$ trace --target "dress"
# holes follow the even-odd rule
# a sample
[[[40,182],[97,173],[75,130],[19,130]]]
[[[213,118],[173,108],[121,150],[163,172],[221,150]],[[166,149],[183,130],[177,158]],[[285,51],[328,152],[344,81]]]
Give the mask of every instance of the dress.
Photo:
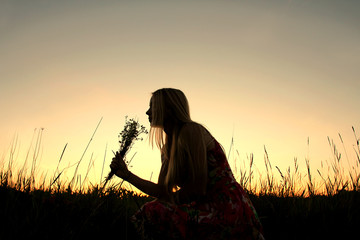
[[[264,239],[262,232],[262,227],[255,210],[247,194],[235,179],[230,168],[225,155],[219,143],[215,141],[215,147],[207,152],[208,170],[208,175],[207,192],[205,198],[200,201],[177,205],[157,200],[144,204],[140,210],[132,217],[133,222],[146,239],[240,239],[249,240],[255,239],[257,240]]]

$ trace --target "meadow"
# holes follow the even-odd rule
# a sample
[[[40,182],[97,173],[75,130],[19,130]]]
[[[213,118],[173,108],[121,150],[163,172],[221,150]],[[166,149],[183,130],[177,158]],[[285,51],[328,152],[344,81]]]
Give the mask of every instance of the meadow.
[[[151,197],[134,192],[119,181],[112,181],[103,189],[101,183],[92,183],[87,181],[87,172],[81,181],[77,172],[78,163],[74,164],[75,172],[72,178],[68,179],[63,176],[64,170],[57,168],[52,175],[40,174],[37,170],[37,163],[39,156],[39,147],[41,138],[39,134],[31,153],[27,155],[23,165],[15,169],[15,161],[16,143],[11,147],[7,158],[2,159],[0,167],[0,206],[1,226],[0,239],[19,239],[25,237],[33,237],[39,239],[61,239],[106,238],[115,237],[123,239],[140,239],[129,218],[146,202],[151,201]],[[263,225],[266,239],[346,239],[357,235],[360,222],[360,141],[353,127],[355,141],[354,148],[356,159],[352,159],[353,163],[351,168],[345,170],[343,156],[333,141],[329,139],[329,145],[332,150],[333,158],[324,169],[311,169],[310,159],[305,159],[306,169],[299,169],[299,161],[294,158],[294,165],[283,170],[271,164],[266,148],[264,150],[264,163],[266,171],[256,174],[253,155],[241,163],[236,175],[239,182],[248,193],[258,213]],[[61,153],[59,164],[62,158]]]

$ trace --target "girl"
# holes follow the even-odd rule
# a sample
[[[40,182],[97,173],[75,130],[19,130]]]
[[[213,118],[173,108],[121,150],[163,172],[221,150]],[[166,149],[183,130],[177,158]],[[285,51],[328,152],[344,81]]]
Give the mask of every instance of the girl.
[[[252,204],[246,193],[236,181],[233,175],[221,146],[210,133],[201,125],[191,120],[188,102],[183,92],[177,89],[166,88],[155,91],[152,95],[147,113],[151,127],[150,137],[160,150],[162,164],[157,184],[140,178],[129,171],[121,156],[115,156],[110,166],[117,176],[127,181],[145,193],[157,199],[145,204],[133,217],[133,221],[141,232],[144,238],[165,239],[263,239],[262,227]]]

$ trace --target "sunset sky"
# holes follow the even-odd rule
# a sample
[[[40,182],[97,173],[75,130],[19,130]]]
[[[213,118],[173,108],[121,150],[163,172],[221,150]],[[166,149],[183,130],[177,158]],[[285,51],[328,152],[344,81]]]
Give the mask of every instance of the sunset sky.
[[[60,168],[76,163],[82,155],[98,122],[103,119],[81,164],[81,174],[85,174],[90,159],[94,159],[94,166],[89,175],[94,182],[99,182],[106,146],[108,145],[104,172],[108,171],[112,155],[111,150],[117,150],[117,137],[124,125],[125,115],[139,119],[140,123],[149,127],[146,112],[152,92],[163,87],[179,88],[187,95],[193,120],[205,125],[228,152],[233,137],[236,158],[245,161],[250,153],[254,154],[255,165],[262,172],[265,144],[272,164],[283,169],[293,165],[293,159],[297,156],[301,168],[305,169],[305,158],[309,153],[311,165],[319,169],[322,162],[330,161],[332,157],[327,138],[334,139],[339,149],[344,151],[337,133],[342,135],[351,166],[355,160],[353,146],[356,142],[351,128],[355,127],[360,136],[360,0],[308,0],[170,1],[36,1],[0,1],[0,166],[9,159],[9,148],[14,138],[18,136],[17,159],[19,167],[28,150],[35,129],[44,128],[41,149],[41,158],[38,162],[39,168],[50,175],[54,172],[64,146],[68,143]],[[160,165],[159,151],[151,148],[147,140],[135,144],[130,156],[137,151],[131,170],[143,178],[156,180]],[[74,168],[67,171],[72,176]],[[309,149],[307,143],[308,136],[310,140]],[[234,166],[232,157],[228,160]]]

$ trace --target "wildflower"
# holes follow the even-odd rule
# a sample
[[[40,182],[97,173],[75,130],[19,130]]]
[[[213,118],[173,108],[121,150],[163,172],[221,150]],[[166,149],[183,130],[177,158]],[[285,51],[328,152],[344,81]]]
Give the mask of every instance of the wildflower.
[[[126,115],[125,120],[125,124],[124,128],[120,133],[118,136],[119,140],[120,148],[115,154],[115,156],[119,154],[124,160],[126,164],[129,164],[129,162],[125,160],[126,153],[130,150],[133,145],[135,141],[140,140],[142,141],[144,139],[139,137],[139,135],[148,133],[147,129],[142,125],[140,125],[138,121],[132,118],[128,120],[128,118]],[[104,186],[104,188],[107,183],[112,177],[115,173],[114,171],[111,171],[105,180]]]

